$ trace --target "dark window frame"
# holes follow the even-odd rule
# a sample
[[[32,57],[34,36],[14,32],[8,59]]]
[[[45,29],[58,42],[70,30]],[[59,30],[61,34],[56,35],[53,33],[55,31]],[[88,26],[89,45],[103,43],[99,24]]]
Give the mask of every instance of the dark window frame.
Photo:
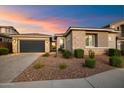
[[[86,33],[85,44],[86,47],[98,47],[98,34],[94,33]],[[92,39],[92,45],[88,44],[87,46],[87,36],[92,36],[92,38],[95,37],[95,39]],[[96,40],[94,41],[95,43],[93,46],[93,40]],[[89,41],[91,40],[88,40],[88,43],[91,43]]]

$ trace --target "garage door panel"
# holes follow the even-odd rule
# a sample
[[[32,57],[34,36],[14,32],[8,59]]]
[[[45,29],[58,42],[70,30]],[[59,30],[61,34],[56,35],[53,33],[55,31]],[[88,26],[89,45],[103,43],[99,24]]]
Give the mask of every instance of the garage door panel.
[[[35,40],[21,40],[20,43],[20,52],[45,52],[45,41]]]

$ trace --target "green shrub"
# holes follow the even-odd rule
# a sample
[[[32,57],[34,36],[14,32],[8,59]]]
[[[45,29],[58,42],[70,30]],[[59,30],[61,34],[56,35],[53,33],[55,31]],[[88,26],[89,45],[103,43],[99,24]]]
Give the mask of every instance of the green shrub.
[[[115,56],[121,56],[121,51],[117,49],[115,51]]]
[[[7,48],[0,48],[0,55],[4,55],[9,53],[9,49]]]
[[[124,49],[122,50],[121,51],[121,55],[123,55],[124,57]]]
[[[89,50],[89,58],[95,58],[95,52],[91,50]]]
[[[121,55],[121,51],[120,50],[111,48],[111,49],[108,50],[108,55],[111,56],[120,56]]]
[[[84,56],[84,50],[82,49],[75,49],[74,52],[74,56],[77,58],[83,58]]]
[[[62,48],[58,48],[58,51],[62,51]]]
[[[111,56],[115,56],[115,49],[109,49],[108,51],[108,55]]]
[[[96,64],[96,60],[91,58],[89,58],[85,60],[85,66],[89,67],[90,68],[94,68]]]
[[[123,63],[123,59],[121,57],[115,56],[113,56],[109,58],[109,61],[110,65],[117,67],[122,67]]]
[[[59,68],[62,70],[67,68],[67,64],[63,63],[59,65]]]
[[[64,49],[63,48],[59,48],[58,51],[60,51],[62,54],[64,51]]]
[[[65,50],[66,49],[62,49],[61,53],[63,53]]]
[[[41,56],[46,57],[50,56],[50,54],[48,53],[46,53]]]
[[[63,56],[64,58],[68,58],[72,57],[72,53],[70,51],[66,50],[63,52]]]
[[[46,65],[38,63],[33,66],[35,70],[36,69],[40,69],[44,67]]]

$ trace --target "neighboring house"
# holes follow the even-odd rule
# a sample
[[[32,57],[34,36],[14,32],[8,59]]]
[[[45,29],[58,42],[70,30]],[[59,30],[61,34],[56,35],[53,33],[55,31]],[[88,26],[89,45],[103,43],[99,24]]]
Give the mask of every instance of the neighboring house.
[[[5,43],[10,42],[12,42],[12,37],[8,35],[0,33],[0,42],[4,43],[3,42]]]
[[[12,52],[12,46],[11,41],[12,43],[12,38],[8,35],[7,35],[0,33],[0,48],[7,48],[11,51],[9,52]]]
[[[14,27],[10,26],[0,26],[0,48],[9,48],[10,52],[12,52],[12,39],[11,35],[14,34],[19,34]]]
[[[0,26],[0,33],[8,35],[19,34],[19,32],[12,26]]]
[[[0,42],[12,42],[12,37],[9,35],[15,34],[19,34],[15,28],[11,26],[0,26]]]
[[[13,43],[12,41],[13,51],[14,53],[18,53],[31,52],[50,52],[50,39],[51,35],[41,34],[33,33],[29,33],[27,34],[22,34],[16,35],[12,35]]]
[[[61,34],[56,34],[57,40],[57,49],[58,49],[62,46],[59,46],[61,42],[61,39],[63,39],[64,48],[72,52],[74,52],[75,49],[84,49],[85,54],[88,54],[88,52],[90,49],[94,50],[96,54],[102,54],[106,52],[108,48],[116,48],[116,37],[120,31],[116,31],[112,29],[105,29],[91,28],[75,27],[69,27],[69,28],[65,33],[60,35]]]
[[[117,38],[117,48],[122,50],[123,48],[124,50],[124,20],[120,20],[120,21],[115,22],[111,24],[109,24],[103,27],[104,28],[108,28],[121,31],[118,35]]]

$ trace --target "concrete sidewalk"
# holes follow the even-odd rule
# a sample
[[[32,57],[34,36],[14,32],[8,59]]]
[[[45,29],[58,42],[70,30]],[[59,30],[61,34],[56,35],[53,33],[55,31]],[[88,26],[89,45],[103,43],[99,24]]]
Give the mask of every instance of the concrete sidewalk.
[[[1,83],[0,86],[2,88],[91,88],[92,87],[86,80],[82,79],[69,79],[65,80],[54,80],[40,81],[27,82],[13,83]]]
[[[98,88],[124,88],[124,82],[123,84],[124,78],[124,69],[116,69],[109,71],[98,74],[95,75],[90,77],[78,79],[73,79],[59,80],[55,80],[39,81],[28,82],[12,83],[0,83],[0,87],[7,88],[13,88],[11,87],[16,88],[95,88],[93,87]]]
[[[86,78],[87,81],[90,82],[90,85],[91,83],[94,87],[99,88],[124,88],[124,68],[122,69],[116,69],[109,71],[103,73],[97,74],[93,76]]]

